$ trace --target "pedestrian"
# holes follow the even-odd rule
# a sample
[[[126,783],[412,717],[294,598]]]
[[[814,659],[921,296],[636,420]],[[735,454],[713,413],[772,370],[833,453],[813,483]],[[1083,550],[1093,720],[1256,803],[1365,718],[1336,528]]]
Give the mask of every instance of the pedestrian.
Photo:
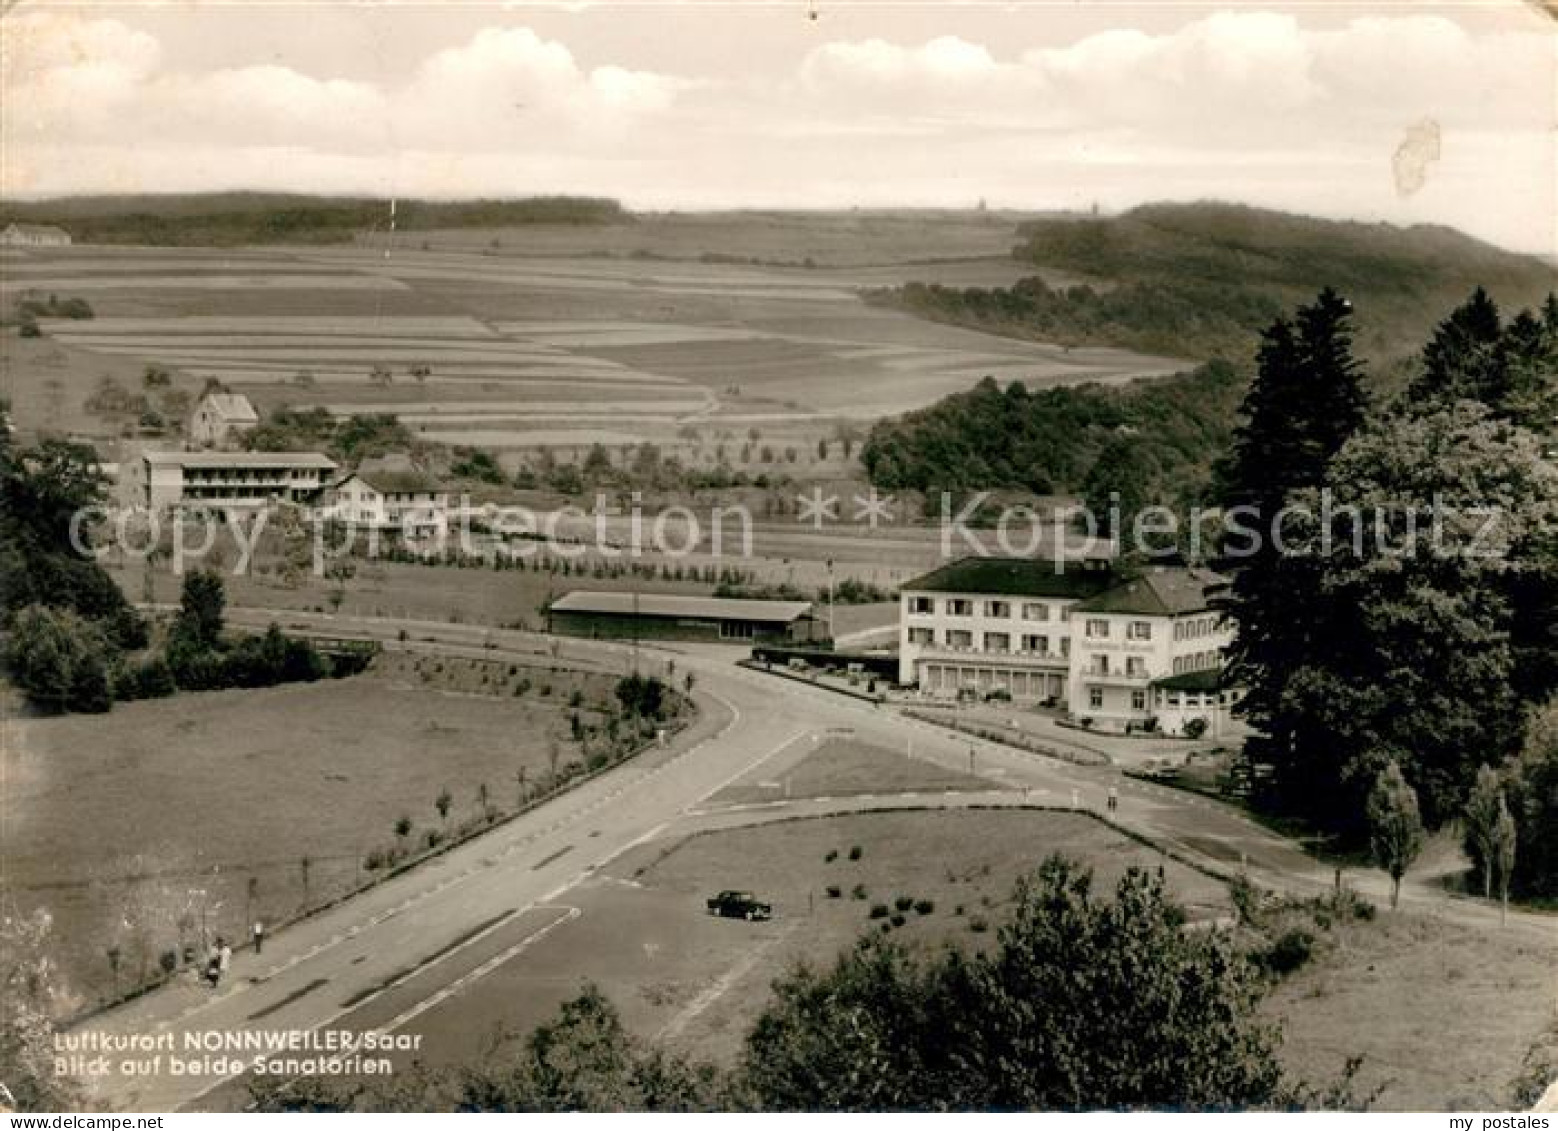
[[[255,953],[258,955],[262,952],[264,937],[264,926],[263,922],[257,920],[253,925],[252,930],[252,934]]]
[[[221,967],[220,950],[221,940],[218,939],[218,948],[208,951],[205,970],[205,977],[211,988],[215,989],[219,984],[221,976]]]
[[[225,976],[230,966],[232,957],[232,947],[222,938],[218,938],[218,966],[219,976]]]
[[[1111,785],[1108,792],[1107,805],[1108,810],[1112,812],[1117,810],[1119,797],[1118,790],[1116,786]]]

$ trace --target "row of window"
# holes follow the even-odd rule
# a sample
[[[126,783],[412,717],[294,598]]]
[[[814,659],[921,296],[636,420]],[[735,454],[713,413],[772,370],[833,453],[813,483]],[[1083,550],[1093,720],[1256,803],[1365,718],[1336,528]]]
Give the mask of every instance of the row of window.
[[[1174,626],[1174,640],[1187,640],[1200,638],[1217,632],[1220,620],[1218,615],[1207,615],[1188,620],[1177,621]]]
[[[1166,704],[1169,707],[1213,707],[1220,704],[1229,705],[1234,701],[1233,693],[1184,693],[1170,692],[1166,694],[1158,692],[1159,706]],[[1147,691],[1134,689],[1131,693],[1131,709],[1135,711],[1143,711],[1147,709]],[[1102,709],[1104,705],[1104,695],[1103,688],[1089,688],[1089,707],[1095,710]]]
[[[990,619],[1012,619],[1015,609],[1020,609],[1020,620],[1042,622],[1057,619],[1063,621],[1070,620],[1067,606],[1056,606],[1042,602],[1023,602],[1018,604],[1005,600],[989,600],[977,602],[968,598],[947,598],[942,601],[943,611],[947,616],[970,617],[978,614]],[[907,598],[909,614],[928,615],[937,612],[937,599],[926,596],[912,596]]]
[[[1173,661],[1173,674],[1179,674],[1216,668],[1222,665],[1222,655],[1221,650],[1210,650],[1181,657],[1176,657]]]
[[[1147,693],[1143,690],[1136,690],[1131,692],[1131,709],[1135,711],[1145,711],[1147,706]],[[1104,694],[1102,688],[1089,688],[1089,708],[1095,710],[1102,709],[1104,705]]]
[[[1113,659],[1107,654],[1096,654],[1089,657],[1088,675],[1105,676],[1123,674],[1128,677],[1144,678],[1148,675],[1145,659],[1139,656],[1125,657],[1124,669],[1120,667],[1117,659]]]
[[[1151,641],[1153,633],[1153,627],[1150,621],[1142,620],[1134,620],[1126,623],[1125,639],[1132,641]],[[1111,622],[1104,618],[1088,618],[1085,627],[1085,635],[1091,639],[1109,639],[1111,634]]]
[[[950,629],[942,631],[927,627],[909,627],[908,642],[915,645],[934,646],[939,642],[952,649],[1008,654],[1014,652],[1014,635],[1006,632],[986,632],[977,636],[979,645],[976,650],[976,634],[968,630]],[[1051,636],[1040,634],[1021,634],[1015,637],[1017,653],[1030,655],[1061,658],[1069,656],[1070,642],[1068,637],[1060,637],[1057,642],[1059,646],[1058,651],[1052,649]]]
[[[944,693],[967,689],[983,692],[999,689],[1006,690],[1017,700],[1063,699],[1065,692],[1064,678],[1057,674],[993,668],[960,668],[956,666],[930,663],[921,666],[920,673],[922,687],[933,693]]]

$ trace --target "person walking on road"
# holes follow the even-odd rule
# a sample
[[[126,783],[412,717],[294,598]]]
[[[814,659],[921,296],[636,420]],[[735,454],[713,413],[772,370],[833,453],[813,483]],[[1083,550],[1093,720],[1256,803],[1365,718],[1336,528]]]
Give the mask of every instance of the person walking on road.
[[[252,927],[252,937],[254,946],[255,954],[258,955],[262,953],[264,937],[264,925],[262,921],[256,920]]]
[[[1107,803],[1107,807],[1108,811],[1113,812],[1118,809],[1119,794],[1117,786],[1111,785],[1108,792]]]

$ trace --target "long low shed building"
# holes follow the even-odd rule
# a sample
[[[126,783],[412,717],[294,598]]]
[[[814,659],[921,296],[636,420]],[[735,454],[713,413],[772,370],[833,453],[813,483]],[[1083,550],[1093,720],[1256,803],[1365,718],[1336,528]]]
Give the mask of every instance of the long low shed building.
[[[553,601],[548,610],[549,630],[560,634],[599,638],[670,639],[737,642],[754,641],[811,642],[825,638],[825,629],[809,602],[705,597],[651,593],[573,591]]]

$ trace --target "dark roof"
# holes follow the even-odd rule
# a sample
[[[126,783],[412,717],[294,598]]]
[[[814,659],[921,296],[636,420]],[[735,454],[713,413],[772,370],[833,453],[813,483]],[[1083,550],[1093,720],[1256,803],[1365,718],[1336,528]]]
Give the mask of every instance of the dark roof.
[[[972,556],[950,563],[900,586],[901,590],[1000,595],[1043,598],[1076,598],[1092,596],[1105,588],[1115,579],[1106,564],[1094,561]]]
[[[551,611],[727,620],[737,621],[791,623],[808,614],[812,608],[810,602],[721,598],[660,594],[581,590],[570,592],[550,604]]]
[[[1210,668],[1173,675],[1152,681],[1151,687],[1171,691],[1198,692],[1215,692],[1234,685],[1227,677],[1226,668]]]
[[[1177,615],[1204,611],[1210,609],[1210,597],[1229,582],[1224,576],[1200,568],[1154,567],[1138,577],[1124,581],[1080,603],[1075,610],[1079,612],[1131,613],[1147,615]]]
[[[435,480],[419,471],[412,470],[360,470],[345,478],[342,482],[355,476],[382,494],[438,494],[442,488]]]

